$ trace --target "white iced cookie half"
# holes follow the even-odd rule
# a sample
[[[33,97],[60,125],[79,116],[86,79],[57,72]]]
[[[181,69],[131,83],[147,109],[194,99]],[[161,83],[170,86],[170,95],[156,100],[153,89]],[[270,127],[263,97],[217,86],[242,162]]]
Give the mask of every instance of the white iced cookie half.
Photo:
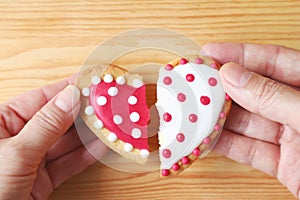
[[[168,176],[171,171],[178,171],[184,165],[188,165],[190,161],[189,156],[193,155],[197,157],[202,153],[198,145],[210,143],[212,138],[208,137],[213,133],[221,130],[224,121],[219,118],[225,118],[225,111],[224,106],[227,96],[223,88],[218,71],[219,70],[205,64],[188,62],[186,59],[182,58],[177,66],[168,65],[160,69],[157,85],[157,101],[156,106],[158,110],[160,119],[159,141],[160,145],[159,151],[161,164],[161,176]]]

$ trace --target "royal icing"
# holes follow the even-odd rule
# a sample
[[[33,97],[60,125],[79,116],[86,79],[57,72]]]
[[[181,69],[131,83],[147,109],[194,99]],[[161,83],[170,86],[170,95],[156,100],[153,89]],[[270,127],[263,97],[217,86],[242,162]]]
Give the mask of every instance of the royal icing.
[[[98,76],[93,76],[91,80],[92,84],[96,85],[100,83],[101,82],[101,78]]]
[[[111,83],[113,80],[113,76],[110,74],[106,74],[103,79],[105,83]]]
[[[128,103],[131,105],[135,105],[137,102],[137,98],[134,96],[130,96],[128,99]]]
[[[107,139],[111,142],[115,142],[118,138],[116,134],[111,132],[108,134],[108,135]]]
[[[94,123],[94,127],[97,129],[99,129],[103,128],[103,122],[100,120],[96,120]]]
[[[90,89],[88,88],[83,88],[82,91],[82,95],[86,97],[88,97],[90,94]]]
[[[160,69],[157,85],[157,101],[156,106],[158,110],[160,118],[160,127],[159,136],[160,146],[159,150],[161,163],[162,175],[166,177],[169,173],[169,169],[178,170],[180,166],[177,164],[180,160],[183,165],[190,163],[188,155],[193,154],[199,157],[200,151],[198,147],[201,143],[210,143],[209,135],[216,129],[221,129],[216,124],[220,116],[226,115],[221,113],[225,100],[225,93],[218,74],[218,70],[204,64],[202,59],[196,59],[195,63],[190,63],[185,59],[181,59],[179,65],[173,68],[170,64]]]
[[[145,149],[141,149],[140,152],[140,154],[142,158],[146,158],[149,157],[150,153],[149,151]]]
[[[124,142],[123,149],[126,152],[131,152],[135,148],[140,150],[140,156],[146,159],[149,155],[147,139],[147,126],[150,116],[148,107],[147,107],[145,94],[146,90],[144,83],[139,79],[134,79],[132,85],[132,86],[126,84],[126,78],[123,76],[118,76],[114,81],[114,77],[110,74],[105,74],[102,81],[99,76],[93,76],[91,79],[91,84],[89,88],[83,88],[82,91],[83,96],[88,97],[89,101],[89,105],[85,109],[85,115],[96,115],[97,119],[94,123],[94,128],[97,129],[105,128],[110,131],[106,138],[110,142],[116,142],[118,139]]]
[[[116,80],[117,84],[122,85],[124,85],[126,82],[126,80],[124,76],[118,76]]]
[[[90,115],[94,114],[94,108],[91,106],[87,106],[85,109],[85,113],[86,115]]]

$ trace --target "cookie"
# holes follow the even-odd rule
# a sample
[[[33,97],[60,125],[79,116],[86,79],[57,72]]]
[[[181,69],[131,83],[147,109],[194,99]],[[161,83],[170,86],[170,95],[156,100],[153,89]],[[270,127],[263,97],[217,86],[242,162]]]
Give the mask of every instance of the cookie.
[[[195,58],[194,62],[189,62],[186,58],[182,58],[168,64],[159,71],[159,77],[157,83],[157,100],[156,104],[159,114],[160,119],[159,140],[160,146],[159,150],[161,165],[161,176],[166,176],[175,175],[191,165],[195,160],[206,155],[216,142],[224,124],[226,116],[229,112],[231,105],[231,100],[224,90],[218,72],[219,64],[206,58]]]
[[[76,85],[82,91],[81,100],[81,107],[80,116],[92,132],[109,147],[113,150],[126,158],[136,161],[138,163],[145,163],[149,155],[148,137],[147,128],[148,122],[150,118],[149,110],[146,103],[146,89],[141,76],[134,74],[130,74],[127,70],[115,65],[110,65],[108,66],[93,66],[85,69],[78,74]]]
[[[207,58],[203,58],[197,57],[191,62],[185,58],[175,60],[160,69],[156,87],[157,102],[155,104],[158,111],[158,115],[160,120],[158,138],[160,146],[159,153],[161,164],[161,176],[169,176],[178,174],[200,157],[204,157],[215,144],[220,134],[231,106],[231,100],[224,90],[218,74],[219,64]],[[102,66],[95,66],[87,68],[78,75],[77,86],[82,90],[81,105],[81,110],[80,114],[83,120],[96,136],[104,142],[110,148],[124,157],[136,161],[137,163],[144,164],[150,155],[148,141],[148,134],[147,130],[150,119],[150,114],[146,99],[146,88],[141,76],[134,74],[130,74],[127,70],[115,65],[109,65],[108,67]]]

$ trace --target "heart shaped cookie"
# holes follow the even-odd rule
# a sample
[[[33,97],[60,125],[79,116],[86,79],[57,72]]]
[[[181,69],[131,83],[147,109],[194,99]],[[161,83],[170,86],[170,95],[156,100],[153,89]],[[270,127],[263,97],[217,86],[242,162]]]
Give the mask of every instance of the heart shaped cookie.
[[[215,62],[207,58],[201,58],[197,57],[193,63],[184,58],[179,59],[172,62],[161,68],[157,82],[157,100],[156,105],[160,120],[158,137],[160,146],[159,151],[161,166],[161,176],[165,176],[174,175],[186,168],[194,161],[200,157],[204,157],[215,144],[220,134],[231,105],[231,101],[224,91],[223,87],[218,74],[219,65]],[[135,74],[130,74],[126,70],[114,65],[109,65],[108,67],[98,66],[88,68],[79,73],[77,85],[82,91],[82,102],[81,117],[94,134],[113,150],[126,158],[130,159],[142,164],[146,162],[149,155],[148,138],[147,128],[150,118],[149,109],[146,102],[146,89],[141,77]]]

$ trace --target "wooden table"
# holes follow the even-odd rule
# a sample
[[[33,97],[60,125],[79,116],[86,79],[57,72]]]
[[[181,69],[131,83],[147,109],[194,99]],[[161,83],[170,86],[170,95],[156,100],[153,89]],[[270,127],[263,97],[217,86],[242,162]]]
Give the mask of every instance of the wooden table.
[[[172,2],[155,0],[148,1],[140,0],[88,1],[70,0],[1,0],[0,8],[0,103],[14,96],[37,87],[60,80],[78,71],[90,51],[94,49],[97,44],[125,30],[150,27],[174,29],[194,39],[201,45],[207,42],[220,41],[250,42],[261,43],[274,43],[300,49],[300,1],[281,1],[277,0],[269,1],[254,1],[250,0],[240,1],[204,1],[189,0]],[[138,174],[123,173],[111,169],[101,164],[97,164],[84,172],[68,181],[55,191],[50,199],[257,199],[295,199],[276,179],[243,165],[232,161],[212,152],[207,158],[198,161],[187,170],[176,178],[160,180],[157,172]]]

